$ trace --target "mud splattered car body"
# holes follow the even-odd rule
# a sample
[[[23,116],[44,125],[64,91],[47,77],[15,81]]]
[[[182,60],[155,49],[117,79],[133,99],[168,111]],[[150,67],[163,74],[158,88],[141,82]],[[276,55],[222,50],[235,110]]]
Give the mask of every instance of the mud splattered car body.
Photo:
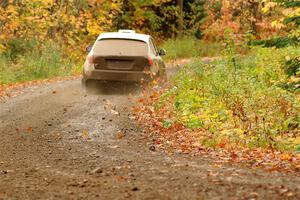
[[[154,43],[153,39],[148,35],[135,33],[134,31],[128,30],[121,30],[117,32],[104,33],[100,34],[93,46],[86,50],[89,52],[83,67],[83,77],[82,82],[85,83],[90,80],[120,81],[132,82],[138,82],[142,79],[148,79],[154,77],[165,77],[165,65],[161,57],[166,54],[165,53],[164,49],[158,50]]]

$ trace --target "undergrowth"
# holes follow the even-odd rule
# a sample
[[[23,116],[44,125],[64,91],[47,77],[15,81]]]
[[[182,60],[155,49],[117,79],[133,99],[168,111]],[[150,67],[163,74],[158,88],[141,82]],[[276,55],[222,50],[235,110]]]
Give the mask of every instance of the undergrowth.
[[[165,58],[165,60],[172,60],[184,58],[201,57],[212,57],[219,56],[222,51],[223,47],[221,43],[217,43],[207,42],[191,37],[183,37],[181,38],[169,39],[163,44],[163,48],[166,50],[167,54]]]
[[[18,82],[22,82],[40,79],[50,78],[58,76],[64,76],[71,75],[76,72],[80,72],[80,65],[65,51],[65,47],[61,46],[59,42],[50,41],[46,42],[38,42],[37,40],[23,39],[14,39],[9,42],[7,47],[1,52],[0,57],[0,84],[6,84]]]
[[[175,77],[173,81],[174,86],[162,95],[156,106],[157,111],[163,108],[170,113],[163,113],[166,116],[163,122],[164,126],[168,128],[175,124],[181,124],[195,131],[206,132],[198,138],[201,144],[212,147],[220,147],[238,145],[253,148],[257,147],[284,150],[294,150],[298,151],[300,148],[300,102],[299,89],[288,90],[282,86],[287,84],[291,79],[298,76],[287,74],[286,64],[293,58],[300,55],[300,49],[296,47],[289,47],[281,49],[254,47],[247,56],[239,56],[235,51],[234,47],[229,44],[223,58],[206,65],[199,59],[195,59],[189,64],[184,67]]]

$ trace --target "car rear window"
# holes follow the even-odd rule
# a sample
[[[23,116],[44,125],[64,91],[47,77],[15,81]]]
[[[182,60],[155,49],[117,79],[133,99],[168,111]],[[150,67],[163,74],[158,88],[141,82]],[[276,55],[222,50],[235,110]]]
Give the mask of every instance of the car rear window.
[[[142,41],[137,40],[123,39],[102,39],[98,41],[97,41],[95,45],[94,50],[95,54],[100,55],[112,55],[131,56],[144,56],[148,55],[148,47],[146,43]]]

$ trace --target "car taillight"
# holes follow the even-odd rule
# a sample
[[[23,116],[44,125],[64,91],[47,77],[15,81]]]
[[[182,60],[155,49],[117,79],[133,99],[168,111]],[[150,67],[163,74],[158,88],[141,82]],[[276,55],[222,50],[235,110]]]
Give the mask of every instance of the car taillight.
[[[94,56],[88,56],[87,59],[88,63],[90,64],[94,64]]]
[[[148,60],[149,66],[152,66],[153,65],[153,61],[151,57],[149,56],[148,55]]]

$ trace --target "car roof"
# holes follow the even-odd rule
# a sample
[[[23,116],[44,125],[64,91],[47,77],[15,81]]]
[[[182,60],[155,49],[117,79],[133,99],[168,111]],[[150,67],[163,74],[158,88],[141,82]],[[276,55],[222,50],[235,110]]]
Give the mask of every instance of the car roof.
[[[135,31],[125,30],[121,30],[118,32],[109,32],[103,33],[98,36],[97,40],[106,39],[123,39],[138,40],[143,41],[147,43],[149,42],[150,36],[150,35],[135,33]]]

